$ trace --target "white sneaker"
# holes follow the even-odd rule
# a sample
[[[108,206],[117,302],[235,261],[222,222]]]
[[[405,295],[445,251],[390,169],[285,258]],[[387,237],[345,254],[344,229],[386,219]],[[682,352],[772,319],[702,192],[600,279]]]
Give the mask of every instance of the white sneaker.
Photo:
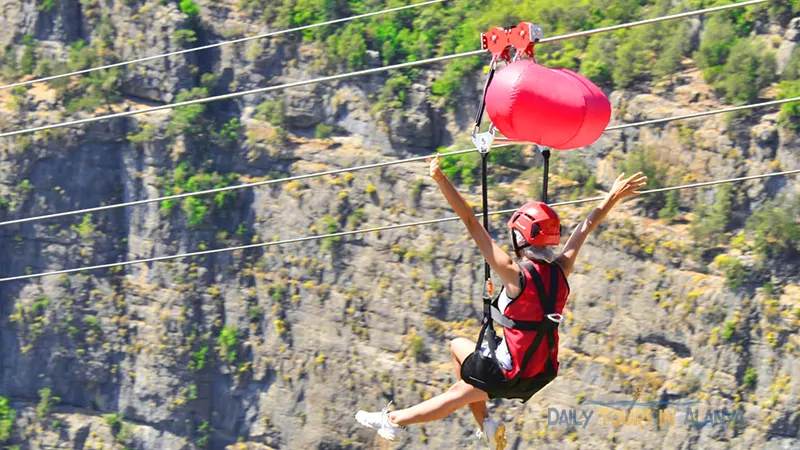
[[[363,411],[358,411],[354,418],[362,425],[377,431],[378,435],[390,441],[395,441],[399,439],[399,435],[403,428],[391,422],[388,416],[390,403],[379,412],[370,413]]]
[[[476,430],[476,436],[480,439],[486,441],[492,450],[502,450],[506,447],[507,443],[505,436],[505,424],[501,423],[498,424],[495,420],[488,417],[486,417],[483,422],[483,429]]]

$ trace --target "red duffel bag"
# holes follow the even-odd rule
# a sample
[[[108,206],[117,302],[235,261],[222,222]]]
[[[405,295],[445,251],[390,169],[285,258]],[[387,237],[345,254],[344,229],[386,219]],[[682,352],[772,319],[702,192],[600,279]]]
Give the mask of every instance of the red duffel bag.
[[[486,110],[494,125],[505,137],[513,140],[526,141],[556,149],[569,149],[590,145],[600,137],[610,120],[611,108],[608,99],[597,86],[583,76],[566,69],[552,69],[541,66],[530,60],[518,60],[499,70],[495,75],[486,94]]]

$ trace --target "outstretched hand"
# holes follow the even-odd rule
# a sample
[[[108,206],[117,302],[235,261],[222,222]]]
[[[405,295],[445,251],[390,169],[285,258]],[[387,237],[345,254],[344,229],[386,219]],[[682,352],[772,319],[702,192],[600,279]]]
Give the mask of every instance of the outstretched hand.
[[[437,155],[433,158],[430,157],[426,157],[429,164],[429,174],[434,180],[438,182],[443,179],[444,179],[445,175],[444,174],[439,167],[440,161],[439,155]]]
[[[625,174],[623,171],[615,181],[613,186],[609,194],[610,198],[616,201],[619,201],[629,197],[641,194],[641,189],[647,185],[647,178],[641,171],[628,178],[624,178]]]

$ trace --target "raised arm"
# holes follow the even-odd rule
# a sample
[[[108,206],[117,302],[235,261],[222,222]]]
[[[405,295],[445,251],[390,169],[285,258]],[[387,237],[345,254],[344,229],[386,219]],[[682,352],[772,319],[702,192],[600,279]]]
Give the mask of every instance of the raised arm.
[[[509,296],[514,297],[520,291],[519,280],[519,268],[515,261],[493,241],[488,233],[479,221],[473,211],[448,178],[439,168],[439,155],[434,158],[427,158],[430,165],[430,175],[438,184],[443,194],[455,212],[461,219],[484,257],[491,267],[501,278]]]
[[[556,258],[556,262],[560,265],[566,276],[569,276],[582,246],[588,236],[608,214],[618,202],[626,198],[640,194],[639,189],[643,188],[646,184],[647,177],[640,172],[626,179],[624,177],[625,173],[620,174],[609,193],[599,206],[595,207],[589,215],[580,223],[567,242],[560,255]]]

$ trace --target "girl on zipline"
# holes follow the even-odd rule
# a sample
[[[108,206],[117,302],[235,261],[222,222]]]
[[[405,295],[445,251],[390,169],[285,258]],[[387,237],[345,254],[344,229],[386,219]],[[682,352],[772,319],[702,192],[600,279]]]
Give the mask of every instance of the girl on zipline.
[[[555,378],[558,368],[558,338],[557,329],[569,292],[567,281],[580,249],[587,237],[620,200],[639,194],[648,179],[640,172],[628,178],[621,174],[604,200],[578,225],[557,257],[551,247],[559,244],[561,228],[558,216],[554,210],[542,202],[528,202],[514,213],[508,224],[515,254],[521,260],[519,264],[493,241],[468,204],[441,170],[438,156],[429,159],[430,175],[439,185],[444,196],[465,225],[486,261],[502,280],[503,289],[491,307],[491,318],[504,327],[504,338],[484,339],[485,325],[476,344],[464,338],[451,340],[450,348],[458,381],[445,393],[406,409],[389,411],[388,406],[379,412],[358,411],[355,418],[359,423],[374,430],[385,439],[397,441],[404,426],[442,419],[468,404],[479,427],[477,434],[488,442],[491,448],[501,450],[506,446],[505,425],[497,422],[488,416],[486,401],[492,398],[520,399],[524,402]]]

